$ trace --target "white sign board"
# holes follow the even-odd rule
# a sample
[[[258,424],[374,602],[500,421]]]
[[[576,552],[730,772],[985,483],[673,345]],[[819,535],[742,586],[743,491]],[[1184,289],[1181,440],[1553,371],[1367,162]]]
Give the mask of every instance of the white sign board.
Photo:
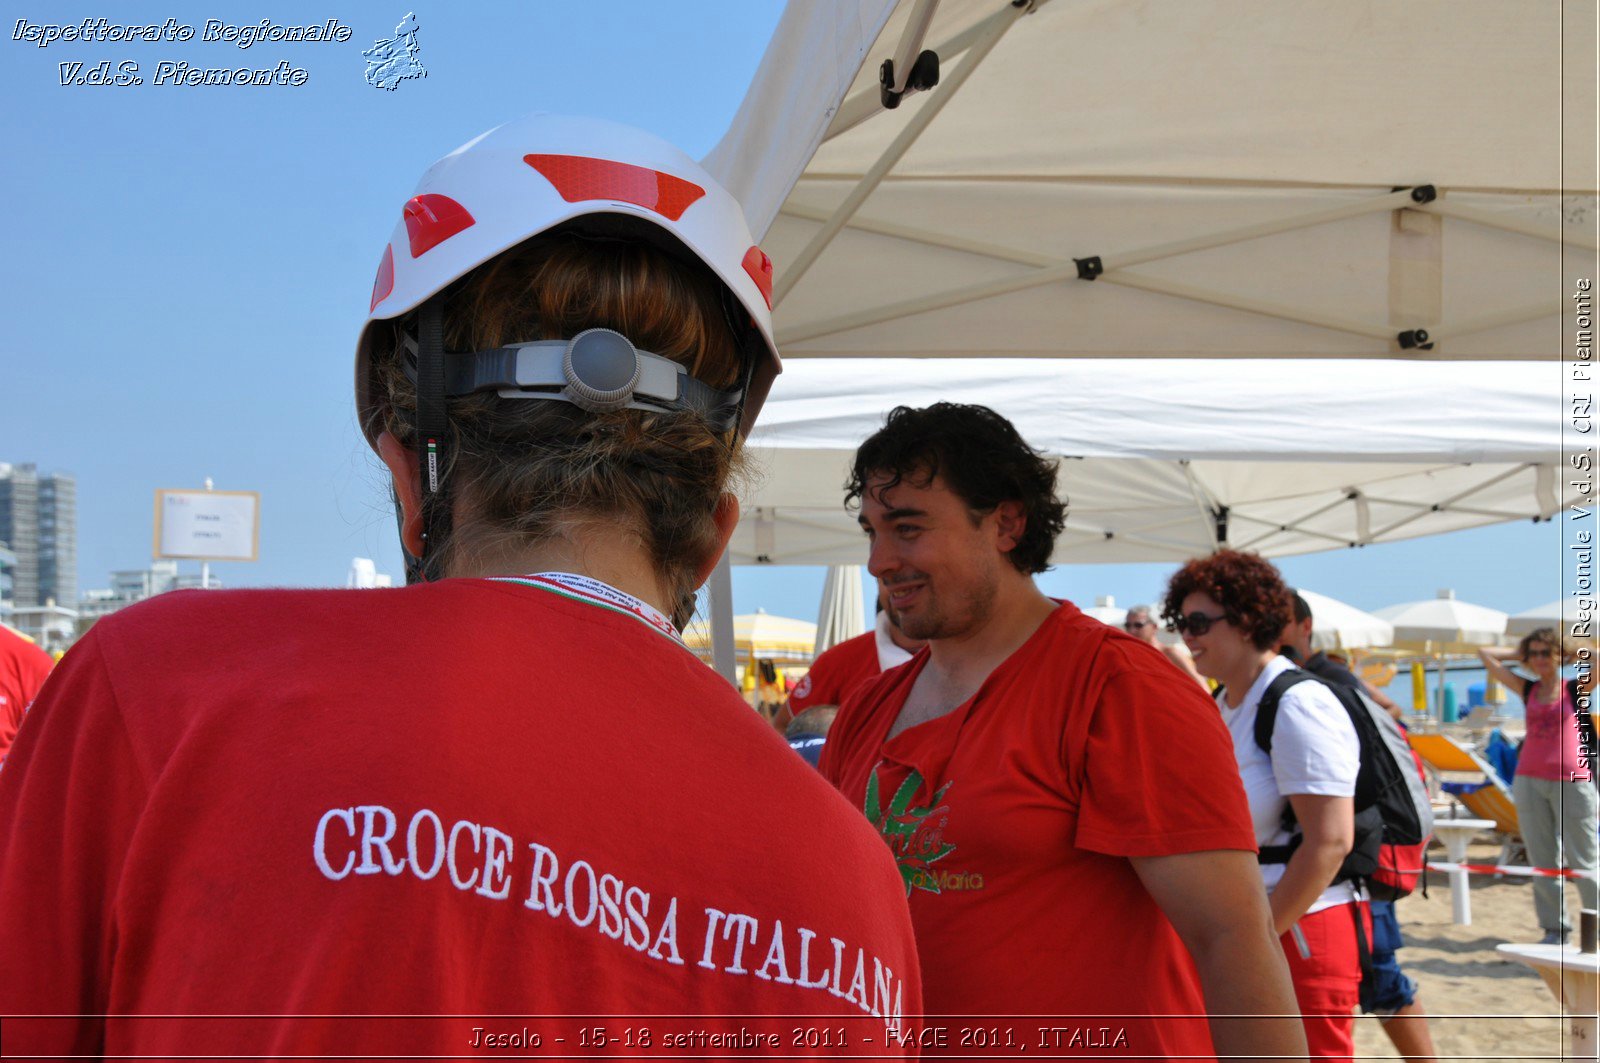
[[[157,490],[156,496],[154,557],[214,561],[253,561],[257,559],[259,532],[259,493],[193,490]]]

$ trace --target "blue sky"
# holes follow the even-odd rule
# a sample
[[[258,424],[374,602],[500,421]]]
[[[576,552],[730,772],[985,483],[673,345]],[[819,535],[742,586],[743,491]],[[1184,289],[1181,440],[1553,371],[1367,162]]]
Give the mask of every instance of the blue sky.
[[[214,483],[218,489],[262,491],[261,560],[213,567],[227,585],[341,585],[351,557],[370,556],[392,574],[401,571],[384,481],[354,425],[350,362],[379,256],[402,204],[425,166],[481,131],[530,110],[594,114],[650,128],[698,156],[714,145],[744,94],[782,9],[779,0],[473,3],[192,5],[175,1],[117,15],[132,5],[21,4],[9,6],[0,72],[1,187],[9,205],[0,271],[8,329],[0,387],[0,461],[31,462],[79,480],[79,587],[106,586],[109,571],[148,565],[154,490]],[[1289,579],[1369,609],[1454,587],[1461,598],[1517,612],[1561,595],[1557,526],[1521,524],[1283,561]],[[102,16],[114,21],[173,20],[201,29],[210,17],[309,25],[337,17],[354,32],[349,43],[259,43],[244,51],[227,42],[35,43],[10,39],[17,20],[65,24]],[[1120,565],[1062,569],[1043,577],[1046,590],[1087,603],[1110,593],[1122,604],[1154,598],[1172,566]],[[736,571],[736,609],[814,616],[822,569]],[[364,83],[361,50],[391,33],[408,10],[415,10],[426,77],[383,92]],[[162,59],[206,67],[274,67],[281,59],[308,71],[305,85],[260,87],[155,86],[152,76]],[[58,63],[137,62],[143,86],[60,86]]]

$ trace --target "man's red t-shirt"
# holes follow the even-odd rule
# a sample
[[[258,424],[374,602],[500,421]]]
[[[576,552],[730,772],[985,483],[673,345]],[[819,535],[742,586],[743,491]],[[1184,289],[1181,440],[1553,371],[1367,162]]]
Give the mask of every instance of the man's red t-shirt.
[[[805,676],[801,678],[788,700],[794,716],[816,705],[840,705],[848,693],[865,681],[879,674],[880,664],[875,631],[869,631],[831,647],[818,656]]]
[[[780,1033],[782,1052],[891,1052],[879,1010],[915,1015],[921,1005],[911,925],[893,860],[861,817],[677,639],[614,607],[519,581],[456,579],[397,590],[174,592],[102,619],[68,655],[36,704],[0,780],[0,1010],[11,1055],[467,1055],[542,1041],[540,1052],[590,1053],[599,1026],[617,1054],[725,1055],[740,1028]],[[112,1017],[18,1020],[39,1014]]]
[[[51,657],[39,647],[0,625],[0,763],[4,762],[18,732],[26,710],[37,694],[54,663]]]
[[[951,712],[884,741],[929,653],[891,670],[847,698],[822,754],[821,770],[881,831],[897,858],[915,924],[928,1014],[1063,1016],[1058,1026],[1093,1029],[1107,1050],[1130,1056],[1209,1055],[1213,1052],[1193,963],[1173,928],[1138,878],[1128,858],[1224,849],[1254,851],[1254,834],[1228,735],[1213,705],[1152,648],[1063,604],[984,682],[974,697]]]

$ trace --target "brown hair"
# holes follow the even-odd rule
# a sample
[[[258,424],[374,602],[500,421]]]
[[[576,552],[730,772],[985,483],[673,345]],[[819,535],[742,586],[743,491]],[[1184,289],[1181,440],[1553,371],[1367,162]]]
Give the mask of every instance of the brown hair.
[[[1559,663],[1563,660],[1563,649],[1561,641],[1554,628],[1544,627],[1535,630],[1526,635],[1518,643],[1518,659],[1526,663],[1529,649],[1536,643],[1542,643],[1551,649],[1555,660]]]
[[[1256,553],[1222,549],[1207,557],[1191,559],[1171,579],[1163,600],[1162,617],[1171,623],[1180,615],[1183,599],[1196,591],[1211,597],[1223,610],[1229,623],[1247,635],[1255,649],[1266,650],[1276,646],[1292,615],[1292,596],[1276,567]]]
[[[450,443],[445,478],[460,529],[429,548],[442,572],[465,550],[544,542],[587,522],[625,527],[636,534],[671,597],[680,624],[691,613],[698,566],[717,548],[713,509],[741,458],[736,432],[716,435],[701,416],[691,412],[666,413],[628,409],[598,416],[561,401],[510,400],[486,391],[449,400]],[[719,280],[640,241],[589,237],[567,232],[536,237],[483,264],[442,295],[446,350],[472,351],[537,340],[568,338],[589,327],[614,328],[640,348],[680,362],[698,379],[721,390],[734,386],[740,376],[740,352],[724,314]],[[398,323],[372,356],[374,407],[364,427],[371,437],[386,430],[408,448],[415,446],[416,385],[406,376]]]

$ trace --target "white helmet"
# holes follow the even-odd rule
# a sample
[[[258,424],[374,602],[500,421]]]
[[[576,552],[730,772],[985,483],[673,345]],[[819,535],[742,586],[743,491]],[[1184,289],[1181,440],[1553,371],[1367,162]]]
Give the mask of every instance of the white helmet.
[[[689,257],[710,269],[745,313],[751,327],[730,320],[744,348],[747,382],[738,396],[740,433],[747,434],[781,365],[773,339],[770,304],[772,262],[754,242],[739,203],[693,159],[664,140],[642,130],[600,119],[537,114],[507,123],[472,140],[429,167],[407,203],[380,260],[367,319],[356,349],[356,407],[365,432],[374,399],[369,362],[377,322],[391,320],[415,309],[478,266],[530,238],[585,217],[650,241],[680,258]]]

